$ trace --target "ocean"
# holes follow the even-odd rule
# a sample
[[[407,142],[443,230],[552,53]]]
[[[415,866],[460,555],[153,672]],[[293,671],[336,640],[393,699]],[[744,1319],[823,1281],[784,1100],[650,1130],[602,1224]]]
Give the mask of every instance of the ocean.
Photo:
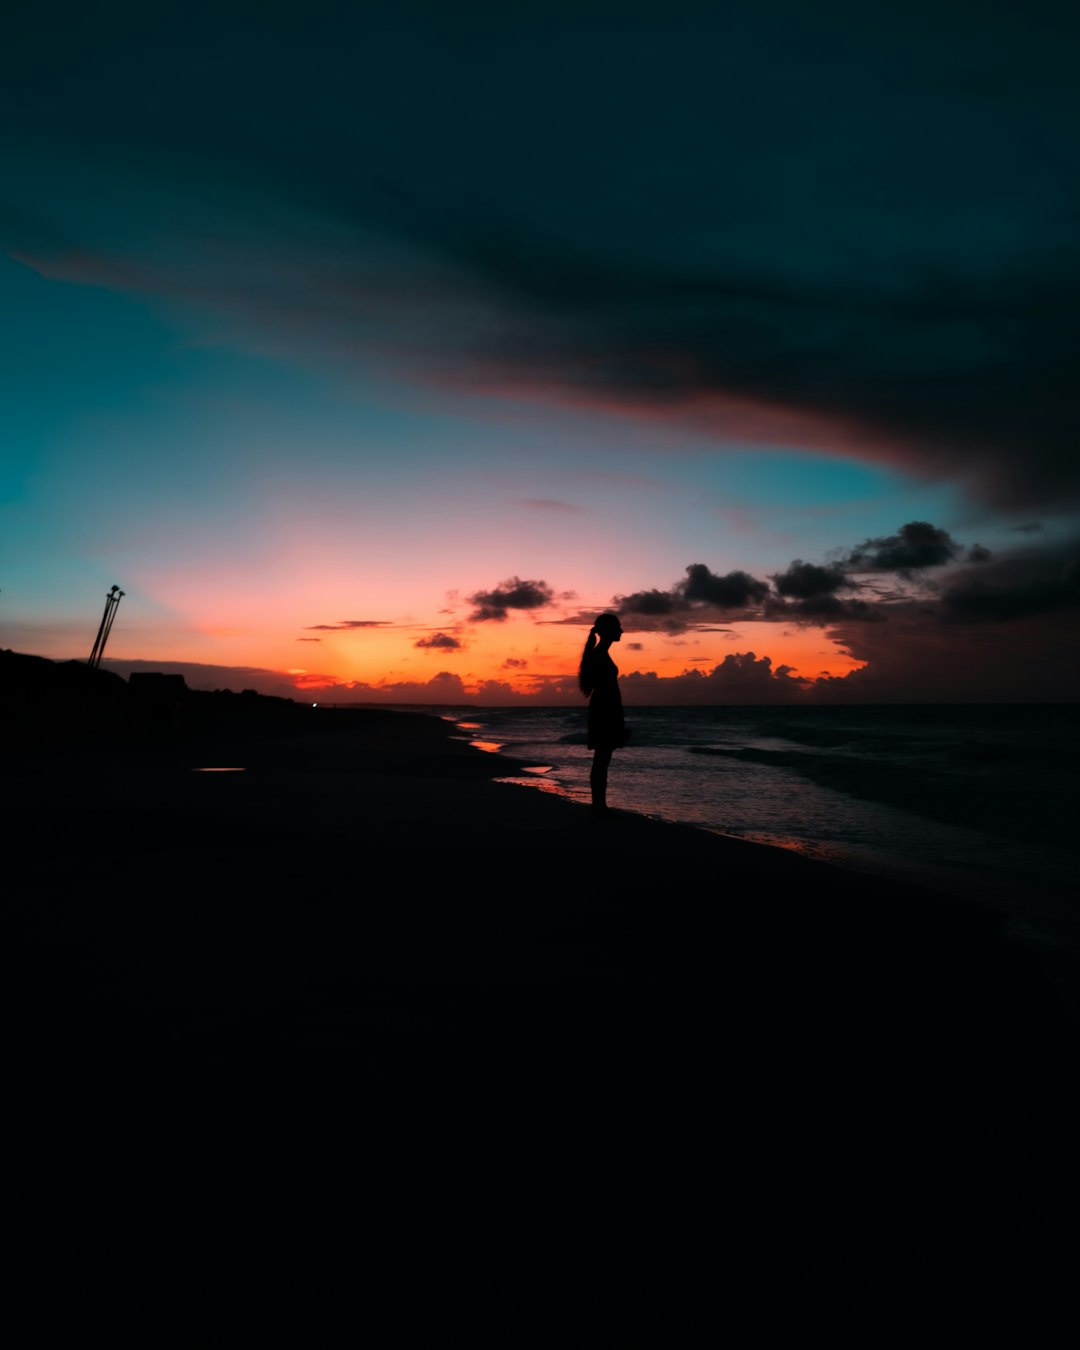
[[[866,874],[909,880],[946,893],[993,904],[1018,915],[1073,917],[1080,912],[1080,705],[1025,706],[781,707],[628,707],[633,742],[612,759],[608,798],[612,807],[791,850]],[[586,802],[591,754],[585,746],[585,710],[576,708],[488,708],[438,709],[470,742],[525,762],[529,771],[504,781]]]

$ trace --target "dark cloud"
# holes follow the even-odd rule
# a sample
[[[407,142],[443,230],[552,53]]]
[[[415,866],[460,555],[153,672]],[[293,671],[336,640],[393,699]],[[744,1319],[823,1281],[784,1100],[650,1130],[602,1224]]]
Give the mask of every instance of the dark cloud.
[[[1060,612],[1013,617],[1004,631],[1001,623],[974,620],[970,612],[944,623],[940,607],[908,602],[891,608],[888,624],[839,625],[829,633],[864,665],[846,676],[820,679],[813,689],[813,701],[836,703],[973,703],[1076,702],[1076,671],[1080,666],[1080,623],[1063,623]],[[985,620],[991,617],[985,610],[979,617]]]
[[[319,638],[298,638],[297,641],[307,643],[319,643],[323,640]]]
[[[718,578],[701,563],[687,567],[687,579],[667,591],[649,590],[618,598],[619,612],[638,626],[674,633],[692,628],[699,633],[717,631],[708,620],[710,607],[741,601],[752,615],[770,622],[826,627],[834,640],[854,644],[853,634],[871,627],[897,626],[900,631],[873,644],[874,666],[898,672],[908,668],[901,655],[880,659],[890,641],[902,648],[911,632],[918,632],[920,651],[931,642],[926,634],[974,624],[990,626],[1043,616],[1080,612],[1080,540],[1027,546],[998,556],[979,545],[961,546],[947,531],[926,522],[909,522],[893,535],[869,539],[834,562],[819,565],[795,559],[783,573],[773,574],[773,591],[740,570]],[[843,690],[858,698],[909,699],[921,676],[914,662],[909,672],[912,688],[887,680],[881,685],[872,671],[856,681],[829,679],[820,684],[820,698],[842,701]],[[856,580],[846,571],[889,571],[910,578],[931,567],[946,569],[935,585],[917,600],[906,590]],[[956,698],[955,678],[933,677],[927,672],[926,689],[948,690],[949,700]],[[1024,699],[1021,680],[1000,681],[1014,699]],[[857,587],[870,599],[842,594]],[[867,641],[859,639],[859,650],[870,650]],[[1051,687],[1046,679],[1032,688]]]
[[[525,669],[528,663],[525,659],[511,658],[507,658],[503,663],[503,669]]]
[[[803,600],[784,602],[771,599],[766,602],[762,617],[774,621],[823,626],[845,621],[850,622],[880,622],[886,618],[885,606],[857,599],[842,599],[834,595],[822,594]]]
[[[677,592],[654,589],[623,596],[615,596],[614,603],[619,615],[639,615],[651,617],[667,616],[680,611],[684,611],[689,607],[685,597]]]
[[[636,652],[644,650],[644,644],[639,642],[628,642],[626,645],[629,650]]]
[[[836,618],[871,619],[870,606],[861,601],[838,601],[833,592],[857,585],[837,566],[818,566],[797,560],[774,579],[781,597],[792,597],[789,604],[771,597],[769,585],[741,570],[716,575],[703,563],[688,564],[685,578],[667,591],[652,589],[614,598],[619,614],[670,633],[684,632],[691,625],[702,631],[714,631],[715,611],[741,610],[767,618],[791,619],[796,622],[831,622]]]
[[[853,571],[878,571],[908,574],[930,567],[940,566],[957,559],[961,549],[946,531],[926,522],[917,521],[904,524],[896,535],[866,540],[850,552],[843,565]]]
[[[942,589],[941,612],[949,622],[1009,622],[1030,616],[1080,611],[1080,540],[1045,548],[1014,553],[981,563],[960,573]]]
[[[918,520],[903,525],[895,535],[869,539],[832,562],[818,564],[795,558],[784,571],[771,575],[772,587],[739,569],[720,576],[700,562],[687,566],[686,577],[668,590],[652,589],[614,598],[619,613],[639,625],[678,634],[693,626],[698,632],[717,631],[710,623],[714,610],[738,610],[769,621],[825,626],[843,623],[876,623],[886,618],[891,605],[908,600],[908,593],[856,579],[853,573],[894,572],[908,579],[928,568],[964,561],[985,568],[992,556],[978,544],[964,550],[946,530]],[[840,593],[859,589],[873,598],[850,597]]]
[[[506,620],[510,609],[530,611],[552,604],[554,597],[553,589],[545,582],[540,580],[523,580],[514,576],[488,592],[477,592],[469,597],[469,603],[475,607],[469,618],[474,622]]]
[[[704,604],[726,609],[738,609],[763,601],[768,593],[768,584],[758,580],[743,571],[733,571],[723,575],[713,574],[705,564],[695,563],[686,568],[686,580],[680,584],[680,592],[688,602]]]
[[[307,626],[307,631],[341,631],[370,628],[385,626],[392,626],[390,621],[358,620],[346,620],[333,624],[320,624]]]
[[[428,651],[441,650],[460,650],[462,646],[461,642],[452,636],[442,632],[438,632],[427,637],[420,638],[413,644],[415,648]]]
[[[963,484],[1004,506],[1080,500],[1076,384],[1080,256],[1076,244],[1076,11],[1060,5],[1025,24],[964,0],[898,9],[884,25],[866,5],[777,2],[766,7],[693,6],[693,19],[625,6],[615,22],[537,22],[532,13],[437,5],[339,7],[330,26],[304,29],[264,6],[255,42],[249,22],[211,7],[144,7],[137,25],[118,10],[71,9],[44,47],[27,6],[5,34],[14,50],[32,54],[5,73],[3,121],[93,167],[77,192],[102,183],[98,162],[199,181],[224,214],[258,217],[285,265],[257,271],[263,247],[235,259],[159,258],[142,283],[290,330],[348,357],[393,345],[411,361],[603,404],[708,417],[720,437],[737,435],[753,408],[760,441],[788,445],[813,439]],[[67,208],[32,230],[32,205],[17,201],[10,215],[13,246],[74,261],[90,257],[92,227]],[[164,200],[191,200],[179,191],[120,213],[145,254],[171,223]],[[207,229],[206,239],[230,241],[238,231]],[[92,98],[85,98],[87,71],[99,72]]]
[[[781,665],[774,670],[769,656],[758,658],[754,652],[730,654],[710,671],[688,670],[676,677],[660,677],[654,673],[630,674],[619,679],[624,699],[629,704],[654,705],[668,703],[708,704],[747,704],[803,701],[813,682],[797,678],[789,666]]]
[[[776,621],[824,625],[846,620],[852,622],[873,622],[883,618],[880,607],[863,600],[838,597],[837,592],[856,588],[858,584],[844,571],[842,564],[819,565],[795,559],[783,573],[773,574],[772,579],[777,597],[770,596],[764,606],[763,617]]]
[[[777,593],[787,599],[804,601],[833,596],[839,590],[852,588],[855,584],[838,565],[822,566],[795,560],[789,566],[785,572],[773,575],[772,579]]]
[[[761,602],[768,594],[768,585],[745,572],[737,571],[721,576],[712,572],[702,563],[692,563],[686,569],[686,578],[665,591],[657,590],[634,591],[633,595],[615,595],[614,604],[621,616],[663,620],[659,626],[671,633],[684,632],[698,610],[713,609],[741,609]]]

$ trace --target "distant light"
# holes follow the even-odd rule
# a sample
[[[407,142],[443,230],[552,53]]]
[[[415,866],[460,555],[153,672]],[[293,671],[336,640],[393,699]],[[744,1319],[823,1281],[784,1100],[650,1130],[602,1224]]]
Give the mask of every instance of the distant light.
[[[318,708],[318,704],[319,703],[315,702],[310,705],[314,708]]]

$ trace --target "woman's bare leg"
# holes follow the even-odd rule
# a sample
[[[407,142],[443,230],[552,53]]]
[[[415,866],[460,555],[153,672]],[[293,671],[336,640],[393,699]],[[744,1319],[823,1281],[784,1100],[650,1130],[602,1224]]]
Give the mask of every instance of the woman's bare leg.
[[[603,812],[607,810],[606,795],[608,771],[612,755],[612,749],[599,749],[594,750],[594,756],[590,776],[590,783],[593,812]]]

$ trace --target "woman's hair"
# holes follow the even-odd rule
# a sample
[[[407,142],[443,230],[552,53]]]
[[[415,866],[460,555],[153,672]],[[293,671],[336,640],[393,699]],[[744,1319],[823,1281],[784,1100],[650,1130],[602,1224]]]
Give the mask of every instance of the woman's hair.
[[[579,688],[586,698],[590,697],[593,691],[594,683],[592,676],[592,657],[599,635],[613,634],[616,630],[621,628],[617,614],[606,612],[597,617],[587,637],[579,666],[578,677]]]

